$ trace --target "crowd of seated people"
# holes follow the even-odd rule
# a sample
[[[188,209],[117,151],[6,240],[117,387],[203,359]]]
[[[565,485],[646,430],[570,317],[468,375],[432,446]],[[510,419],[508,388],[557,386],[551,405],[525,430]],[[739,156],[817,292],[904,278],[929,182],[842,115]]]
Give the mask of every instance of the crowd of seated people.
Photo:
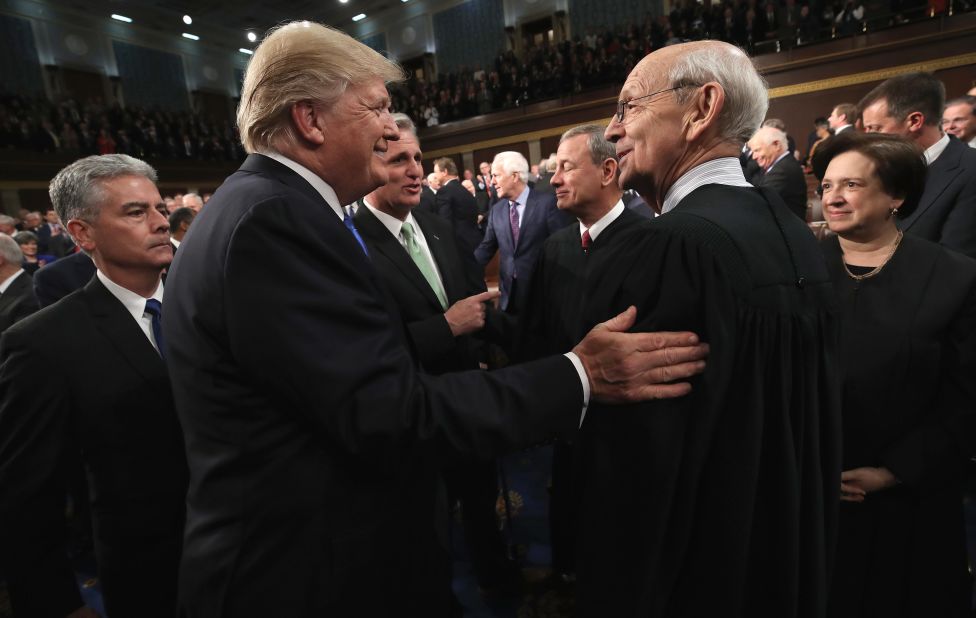
[[[119,153],[147,159],[183,159],[213,161],[237,161],[244,157],[233,123],[228,119],[217,120],[188,111],[170,111],[133,106],[107,105],[97,99],[82,103],[69,99],[56,103],[40,97],[7,94],[0,96],[0,149],[11,149],[76,156]]]
[[[620,83],[642,57],[667,45],[689,40],[716,39],[733,43],[756,55],[861,32],[867,20],[872,20],[872,29],[945,13],[948,5],[944,0],[894,0],[883,14],[870,15],[861,0],[836,0],[825,4],[791,0],[727,0],[707,5],[691,0],[675,5],[669,15],[652,16],[649,12],[640,23],[634,22],[613,28],[588,29],[569,41],[554,44],[544,39],[539,45],[527,42],[521,59],[510,50],[499,53],[491,66],[440,73],[432,80],[414,77],[394,92],[394,108],[414,118],[420,127],[431,126]],[[972,2],[955,2],[955,12],[973,9]]]

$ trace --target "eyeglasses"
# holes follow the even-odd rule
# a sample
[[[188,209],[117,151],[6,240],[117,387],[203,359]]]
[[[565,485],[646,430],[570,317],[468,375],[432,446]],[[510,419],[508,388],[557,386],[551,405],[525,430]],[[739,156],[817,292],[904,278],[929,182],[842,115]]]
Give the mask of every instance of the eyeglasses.
[[[625,100],[617,101],[617,107],[616,118],[618,123],[622,123],[624,121],[625,113],[629,105],[635,101],[652,97],[665,93],[688,87],[698,87],[698,84],[685,84],[658,91],[656,92]]]

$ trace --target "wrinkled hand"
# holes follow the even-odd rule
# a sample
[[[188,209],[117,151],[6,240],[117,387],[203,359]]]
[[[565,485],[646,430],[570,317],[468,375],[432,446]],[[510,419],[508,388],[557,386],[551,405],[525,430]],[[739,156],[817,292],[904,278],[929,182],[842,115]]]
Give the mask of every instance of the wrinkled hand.
[[[484,303],[492,301],[500,296],[500,291],[488,291],[458,301],[445,312],[445,316],[452,333],[456,337],[480,330],[485,324],[486,307]]]
[[[98,612],[87,606],[83,606],[68,614],[66,618],[99,618]]]
[[[674,382],[700,373],[704,370],[708,344],[700,344],[696,334],[687,332],[625,333],[636,321],[636,308],[632,307],[608,321],[595,326],[573,350],[581,361],[591,384],[591,400],[607,403],[622,403],[684,396],[692,390],[688,382]]]
[[[883,467],[862,467],[841,472],[841,500],[849,502],[864,502],[867,493],[879,491],[898,484],[898,480],[891,471]]]

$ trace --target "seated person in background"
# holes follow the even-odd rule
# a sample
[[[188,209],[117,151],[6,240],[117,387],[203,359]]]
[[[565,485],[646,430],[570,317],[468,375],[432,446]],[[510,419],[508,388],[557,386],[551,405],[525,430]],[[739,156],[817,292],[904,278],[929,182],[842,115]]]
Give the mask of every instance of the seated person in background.
[[[22,266],[26,272],[32,275],[37,272],[40,268],[51,262],[55,261],[54,255],[38,255],[38,240],[37,235],[32,232],[25,231],[16,233],[13,237],[14,241],[19,245],[23,256],[23,262]]]
[[[841,308],[840,366],[843,382],[843,463],[839,541],[829,607],[831,617],[969,617],[971,579],[967,569],[962,507],[963,481],[976,444],[976,261],[927,240],[900,232],[895,221],[911,215],[925,186],[925,165],[911,143],[895,136],[849,133],[832,140],[824,154],[828,164],[821,186],[826,222],[835,235],[823,240],[823,249]]]

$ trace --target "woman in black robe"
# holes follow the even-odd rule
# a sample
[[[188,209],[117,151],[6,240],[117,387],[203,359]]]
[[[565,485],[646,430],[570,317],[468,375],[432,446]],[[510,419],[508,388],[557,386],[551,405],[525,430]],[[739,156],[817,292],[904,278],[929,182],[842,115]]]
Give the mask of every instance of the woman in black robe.
[[[962,505],[962,481],[973,452],[976,391],[976,261],[925,240],[901,233],[895,219],[910,215],[924,186],[925,166],[913,145],[892,136],[849,132],[825,144],[828,166],[822,183],[824,214],[833,235],[823,242],[827,264],[837,292],[842,318],[840,365],[843,379],[843,428],[844,440],[839,541],[829,602],[830,617],[969,616],[970,595]]]

